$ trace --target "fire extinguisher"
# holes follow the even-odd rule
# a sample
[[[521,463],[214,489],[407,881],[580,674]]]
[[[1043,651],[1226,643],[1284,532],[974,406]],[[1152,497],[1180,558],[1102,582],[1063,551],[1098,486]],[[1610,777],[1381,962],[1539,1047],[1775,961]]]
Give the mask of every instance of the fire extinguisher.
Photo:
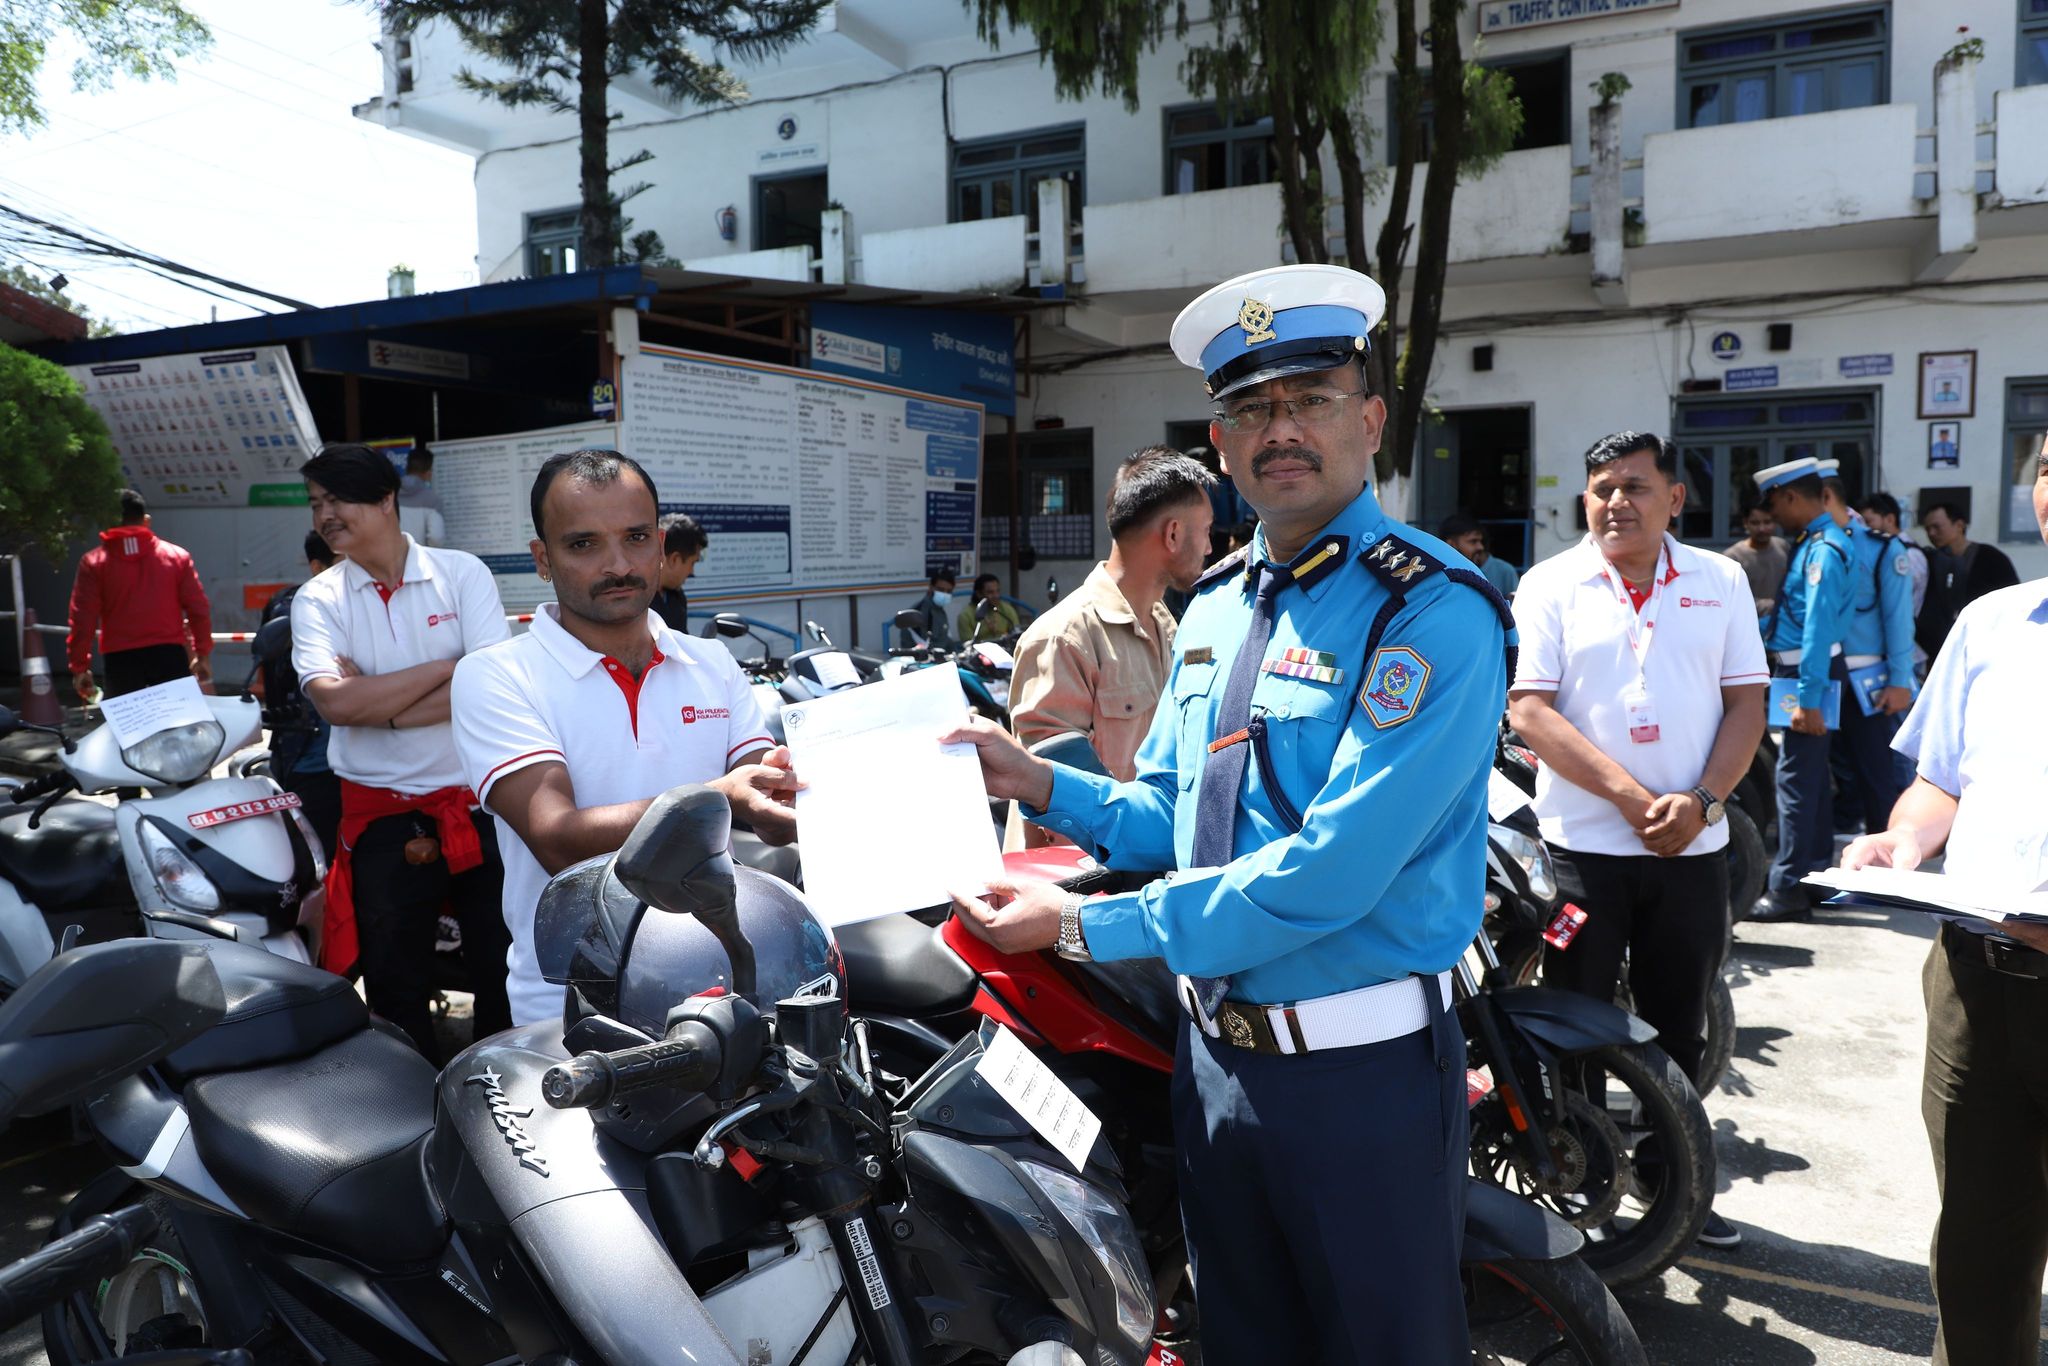
[[[728,242],[735,240],[737,229],[737,211],[730,205],[716,211],[715,218],[718,232],[721,239]]]

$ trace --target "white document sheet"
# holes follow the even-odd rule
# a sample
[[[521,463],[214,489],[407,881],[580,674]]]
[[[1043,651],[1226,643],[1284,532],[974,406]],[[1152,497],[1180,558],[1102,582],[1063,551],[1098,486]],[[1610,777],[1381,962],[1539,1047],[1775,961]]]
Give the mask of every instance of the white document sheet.
[[[1942,914],[1956,915],[1998,922],[2008,919],[2048,920],[2048,892],[1992,885],[1960,876],[1916,870],[1906,871],[1875,867],[1851,871],[1835,868],[1811,874],[1804,881],[1840,892]]]
[[[843,652],[831,651],[814,656],[812,661],[820,682],[828,689],[856,686],[861,682],[860,675],[850,656]]]
[[[121,747],[125,748],[156,733],[184,725],[214,720],[213,715],[195,678],[189,676],[116,697],[104,697],[100,704],[101,714],[112,728]]]
[[[830,926],[946,903],[949,889],[977,892],[1002,874],[1001,854],[974,745],[941,745],[937,738],[965,722],[968,713],[956,667],[945,664],[784,708],[783,719],[795,770],[802,783],[795,805],[807,900]]]
[[[1083,1171],[1103,1124],[1099,1118],[1043,1061],[1029,1051],[1011,1030],[997,1025],[995,1038],[989,1043],[975,1071],[1024,1118],[1039,1135],[1060,1151],[1077,1171]]]

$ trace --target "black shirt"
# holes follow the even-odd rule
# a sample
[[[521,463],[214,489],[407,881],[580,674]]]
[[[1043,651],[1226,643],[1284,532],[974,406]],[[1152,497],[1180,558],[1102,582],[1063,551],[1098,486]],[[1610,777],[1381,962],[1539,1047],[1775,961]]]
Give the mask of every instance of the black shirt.
[[[1930,657],[1938,653],[1959,612],[1975,599],[2000,588],[2017,584],[2020,580],[2012,561],[1994,546],[1972,542],[1960,557],[1941,549],[1930,550],[1928,590],[1915,627],[1915,640]]]
[[[671,629],[681,634],[688,634],[687,621],[687,600],[685,591],[680,587],[676,589],[659,589],[650,606]]]

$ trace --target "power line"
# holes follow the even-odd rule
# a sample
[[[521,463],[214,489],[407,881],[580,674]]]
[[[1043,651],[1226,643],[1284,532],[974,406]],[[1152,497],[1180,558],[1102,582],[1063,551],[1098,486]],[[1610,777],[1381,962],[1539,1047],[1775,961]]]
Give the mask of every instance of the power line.
[[[75,240],[94,250],[98,254],[130,259],[143,265],[216,284],[299,310],[312,310],[315,305],[248,285],[158,256],[120,247],[0,202],[0,214],[4,214]]]

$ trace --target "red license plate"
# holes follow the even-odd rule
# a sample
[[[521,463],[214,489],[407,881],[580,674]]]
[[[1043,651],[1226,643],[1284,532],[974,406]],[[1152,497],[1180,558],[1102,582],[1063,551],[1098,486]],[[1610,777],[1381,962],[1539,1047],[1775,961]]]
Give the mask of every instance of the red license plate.
[[[1567,949],[1573,941],[1577,933],[1589,917],[1587,912],[1570,903],[1566,903],[1544,932],[1543,937],[1545,941],[1561,951]]]
[[[268,815],[303,806],[297,793],[283,792],[271,796],[187,815],[188,826],[195,829],[205,829],[239,820]]]

